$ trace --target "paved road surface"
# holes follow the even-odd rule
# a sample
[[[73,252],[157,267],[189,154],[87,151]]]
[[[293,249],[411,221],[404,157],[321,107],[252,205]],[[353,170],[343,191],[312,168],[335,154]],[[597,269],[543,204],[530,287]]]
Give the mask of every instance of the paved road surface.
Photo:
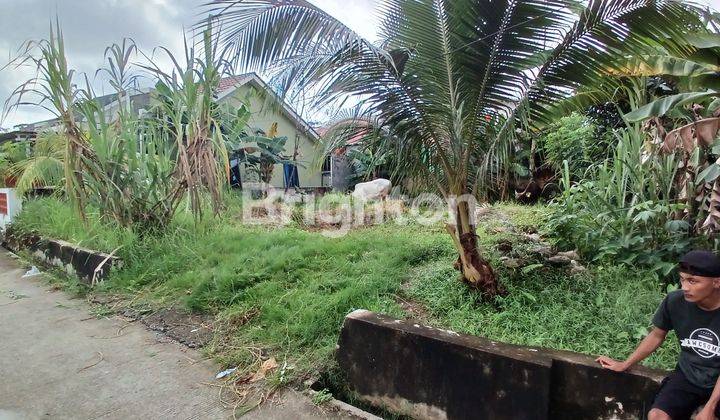
[[[128,324],[119,318],[99,319],[92,317],[89,307],[83,299],[71,299],[63,292],[51,290],[42,277],[20,278],[25,271],[4,249],[0,248],[0,420],[13,419],[225,419],[232,414],[220,404],[217,388],[209,386],[219,368],[199,353],[148,331],[139,323]],[[308,397],[293,391],[287,391],[279,400],[248,414],[247,418],[272,419],[350,418],[338,413],[324,413],[310,403]]]

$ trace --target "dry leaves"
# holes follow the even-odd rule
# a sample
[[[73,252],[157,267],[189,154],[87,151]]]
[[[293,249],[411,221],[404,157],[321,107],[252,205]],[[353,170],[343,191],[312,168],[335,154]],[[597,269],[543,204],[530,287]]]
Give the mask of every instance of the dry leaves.
[[[667,153],[674,151],[681,146],[685,151],[689,153],[694,149],[696,145],[708,147],[712,145],[717,134],[720,129],[720,118],[707,118],[686,125],[673,130],[666,134],[662,150]]]
[[[714,182],[712,191],[708,205],[708,214],[702,226],[702,230],[709,234],[720,231],[720,179]]]
[[[259,370],[250,378],[249,382],[253,383],[266,378],[267,374],[271,372],[278,367],[276,359],[271,357],[267,360],[263,362]]]

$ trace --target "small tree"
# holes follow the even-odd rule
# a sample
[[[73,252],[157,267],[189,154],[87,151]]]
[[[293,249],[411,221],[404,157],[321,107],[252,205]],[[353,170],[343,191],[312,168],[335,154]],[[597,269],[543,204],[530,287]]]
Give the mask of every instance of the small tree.
[[[409,171],[424,177],[453,204],[455,223],[446,226],[459,253],[457,264],[465,281],[491,296],[501,291],[493,270],[478,248],[474,218],[467,201],[451,201],[453,197],[476,193],[490,175],[506,183],[517,119],[529,120],[532,127],[553,121],[556,102],[569,96],[578,87],[592,84],[625,54],[641,56],[660,42],[671,43],[682,38],[689,27],[702,26],[696,14],[678,1],[594,0],[582,3],[568,0],[388,0],[381,2],[380,44],[366,40],[323,11],[303,0],[216,0],[210,3],[211,19],[221,21],[225,46],[236,53],[236,62],[245,69],[270,69],[288,85],[317,90],[317,106],[353,99],[361,102],[361,116],[377,119],[398,141],[402,163]]]

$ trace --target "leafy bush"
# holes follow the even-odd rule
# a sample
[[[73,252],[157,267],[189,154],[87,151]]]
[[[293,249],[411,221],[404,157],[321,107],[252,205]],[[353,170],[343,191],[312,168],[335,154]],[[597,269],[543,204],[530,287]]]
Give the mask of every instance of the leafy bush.
[[[12,171],[12,167],[17,163],[27,158],[27,141],[20,142],[8,141],[0,145],[0,185],[5,185],[5,179],[13,176]]]
[[[587,178],[576,183],[571,182],[569,164],[565,164],[564,175],[565,192],[550,206],[551,211],[546,228],[562,248],[576,248],[585,256],[593,260],[649,267],[661,275],[669,274],[679,255],[695,245],[706,245],[704,238],[690,238],[688,221],[674,218],[676,214],[682,214],[684,205],[675,202],[674,180],[678,165],[675,155],[649,157],[643,155],[644,135],[638,126],[617,133],[618,143],[611,160],[589,167]]]
[[[561,118],[558,122],[549,127],[546,134],[540,140],[540,146],[544,152],[547,162],[557,170],[562,170],[563,162],[567,161],[571,175],[576,178],[582,176],[586,169],[594,163],[606,160],[610,144],[609,136],[597,136],[597,127],[581,114],[574,113],[569,116]]]
[[[15,147],[23,150],[22,157],[9,164],[5,172],[7,176],[15,179],[17,192],[22,194],[34,188],[43,187],[56,188],[64,182],[64,172],[65,150],[67,146],[66,137],[61,134],[50,132],[40,133],[33,143],[26,141],[14,143]]]

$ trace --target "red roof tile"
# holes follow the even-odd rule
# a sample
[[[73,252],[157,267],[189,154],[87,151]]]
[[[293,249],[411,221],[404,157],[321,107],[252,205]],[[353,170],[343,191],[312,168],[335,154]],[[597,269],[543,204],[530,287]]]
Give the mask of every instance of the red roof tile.
[[[245,74],[236,76],[232,76],[223,78],[219,81],[217,92],[220,93],[224,91],[229,89],[234,88],[245,83],[252,78],[252,74],[248,73],[250,74]]]

